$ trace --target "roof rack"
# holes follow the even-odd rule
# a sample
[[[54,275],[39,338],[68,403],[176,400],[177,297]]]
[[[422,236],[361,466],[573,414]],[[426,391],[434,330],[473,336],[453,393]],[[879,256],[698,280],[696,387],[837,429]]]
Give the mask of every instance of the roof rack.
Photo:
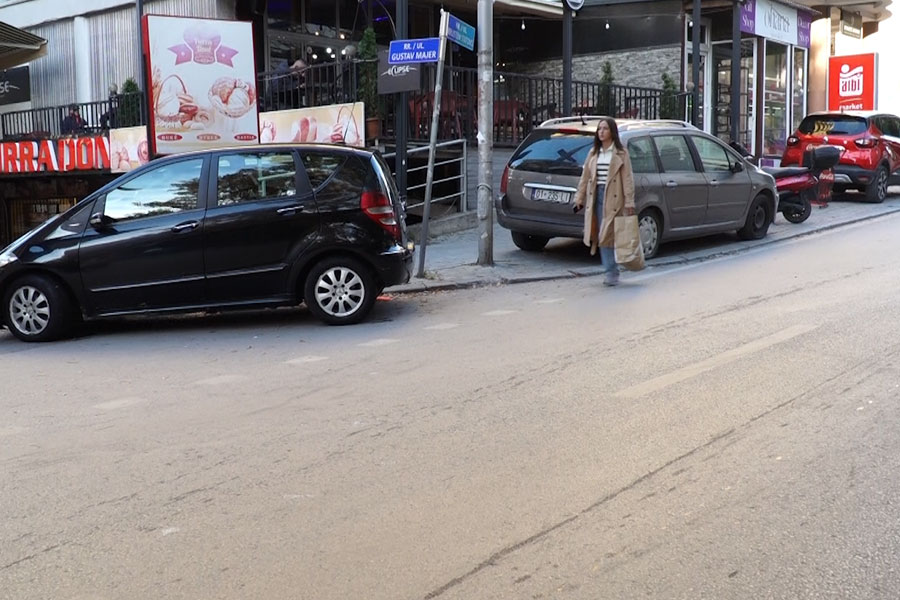
[[[611,118],[604,115],[583,115],[581,116],[575,116],[552,118],[545,121],[540,124],[541,127],[559,124],[578,122],[583,124],[588,121],[593,120],[598,120],[604,118]]]

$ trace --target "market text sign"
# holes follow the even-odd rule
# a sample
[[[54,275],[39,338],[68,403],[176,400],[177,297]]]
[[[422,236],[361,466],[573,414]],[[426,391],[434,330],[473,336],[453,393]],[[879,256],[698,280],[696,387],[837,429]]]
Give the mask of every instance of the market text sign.
[[[29,173],[110,170],[110,152],[108,139],[102,136],[49,140],[10,142],[0,143],[0,174],[16,174]]]
[[[876,110],[876,53],[829,57],[829,110]]]

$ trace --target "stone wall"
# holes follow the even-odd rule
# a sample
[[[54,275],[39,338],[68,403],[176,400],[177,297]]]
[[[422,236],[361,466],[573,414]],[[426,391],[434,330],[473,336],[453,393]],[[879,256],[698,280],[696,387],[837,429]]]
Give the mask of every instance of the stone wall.
[[[576,55],[573,59],[573,80],[592,83],[601,81],[603,64],[609,60],[612,69],[613,83],[617,85],[662,89],[662,73],[667,72],[677,83],[681,78],[681,46],[664,46],[588,55]],[[562,60],[556,59],[523,65],[516,71],[531,75],[562,79]]]

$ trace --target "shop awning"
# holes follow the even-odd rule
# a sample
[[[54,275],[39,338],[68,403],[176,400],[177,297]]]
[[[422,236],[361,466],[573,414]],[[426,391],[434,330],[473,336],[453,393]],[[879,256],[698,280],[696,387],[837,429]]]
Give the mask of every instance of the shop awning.
[[[23,30],[12,26],[6,23],[0,22],[0,69],[12,68],[29,62],[46,54],[47,50],[47,40]]]
[[[563,11],[561,0],[494,0],[495,11],[501,12],[505,9],[513,9],[518,13],[538,16],[553,17],[562,17]]]

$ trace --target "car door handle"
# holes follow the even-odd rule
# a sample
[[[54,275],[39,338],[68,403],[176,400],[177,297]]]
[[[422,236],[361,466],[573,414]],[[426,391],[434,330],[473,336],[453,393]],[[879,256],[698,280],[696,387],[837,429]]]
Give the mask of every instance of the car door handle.
[[[278,209],[277,212],[278,214],[283,215],[293,214],[298,211],[302,210],[304,207],[301,205],[296,205],[294,206],[286,207]]]
[[[710,186],[716,187],[720,185],[720,183],[716,180],[711,180],[709,183]]]
[[[184,223],[174,226],[172,229],[173,232],[178,233],[192,230],[196,229],[199,225],[199,221],[192,221]]]
[[[666,187],[673,188],[678,186],[678,183],[674,181],[669,181],[666,183]]]

